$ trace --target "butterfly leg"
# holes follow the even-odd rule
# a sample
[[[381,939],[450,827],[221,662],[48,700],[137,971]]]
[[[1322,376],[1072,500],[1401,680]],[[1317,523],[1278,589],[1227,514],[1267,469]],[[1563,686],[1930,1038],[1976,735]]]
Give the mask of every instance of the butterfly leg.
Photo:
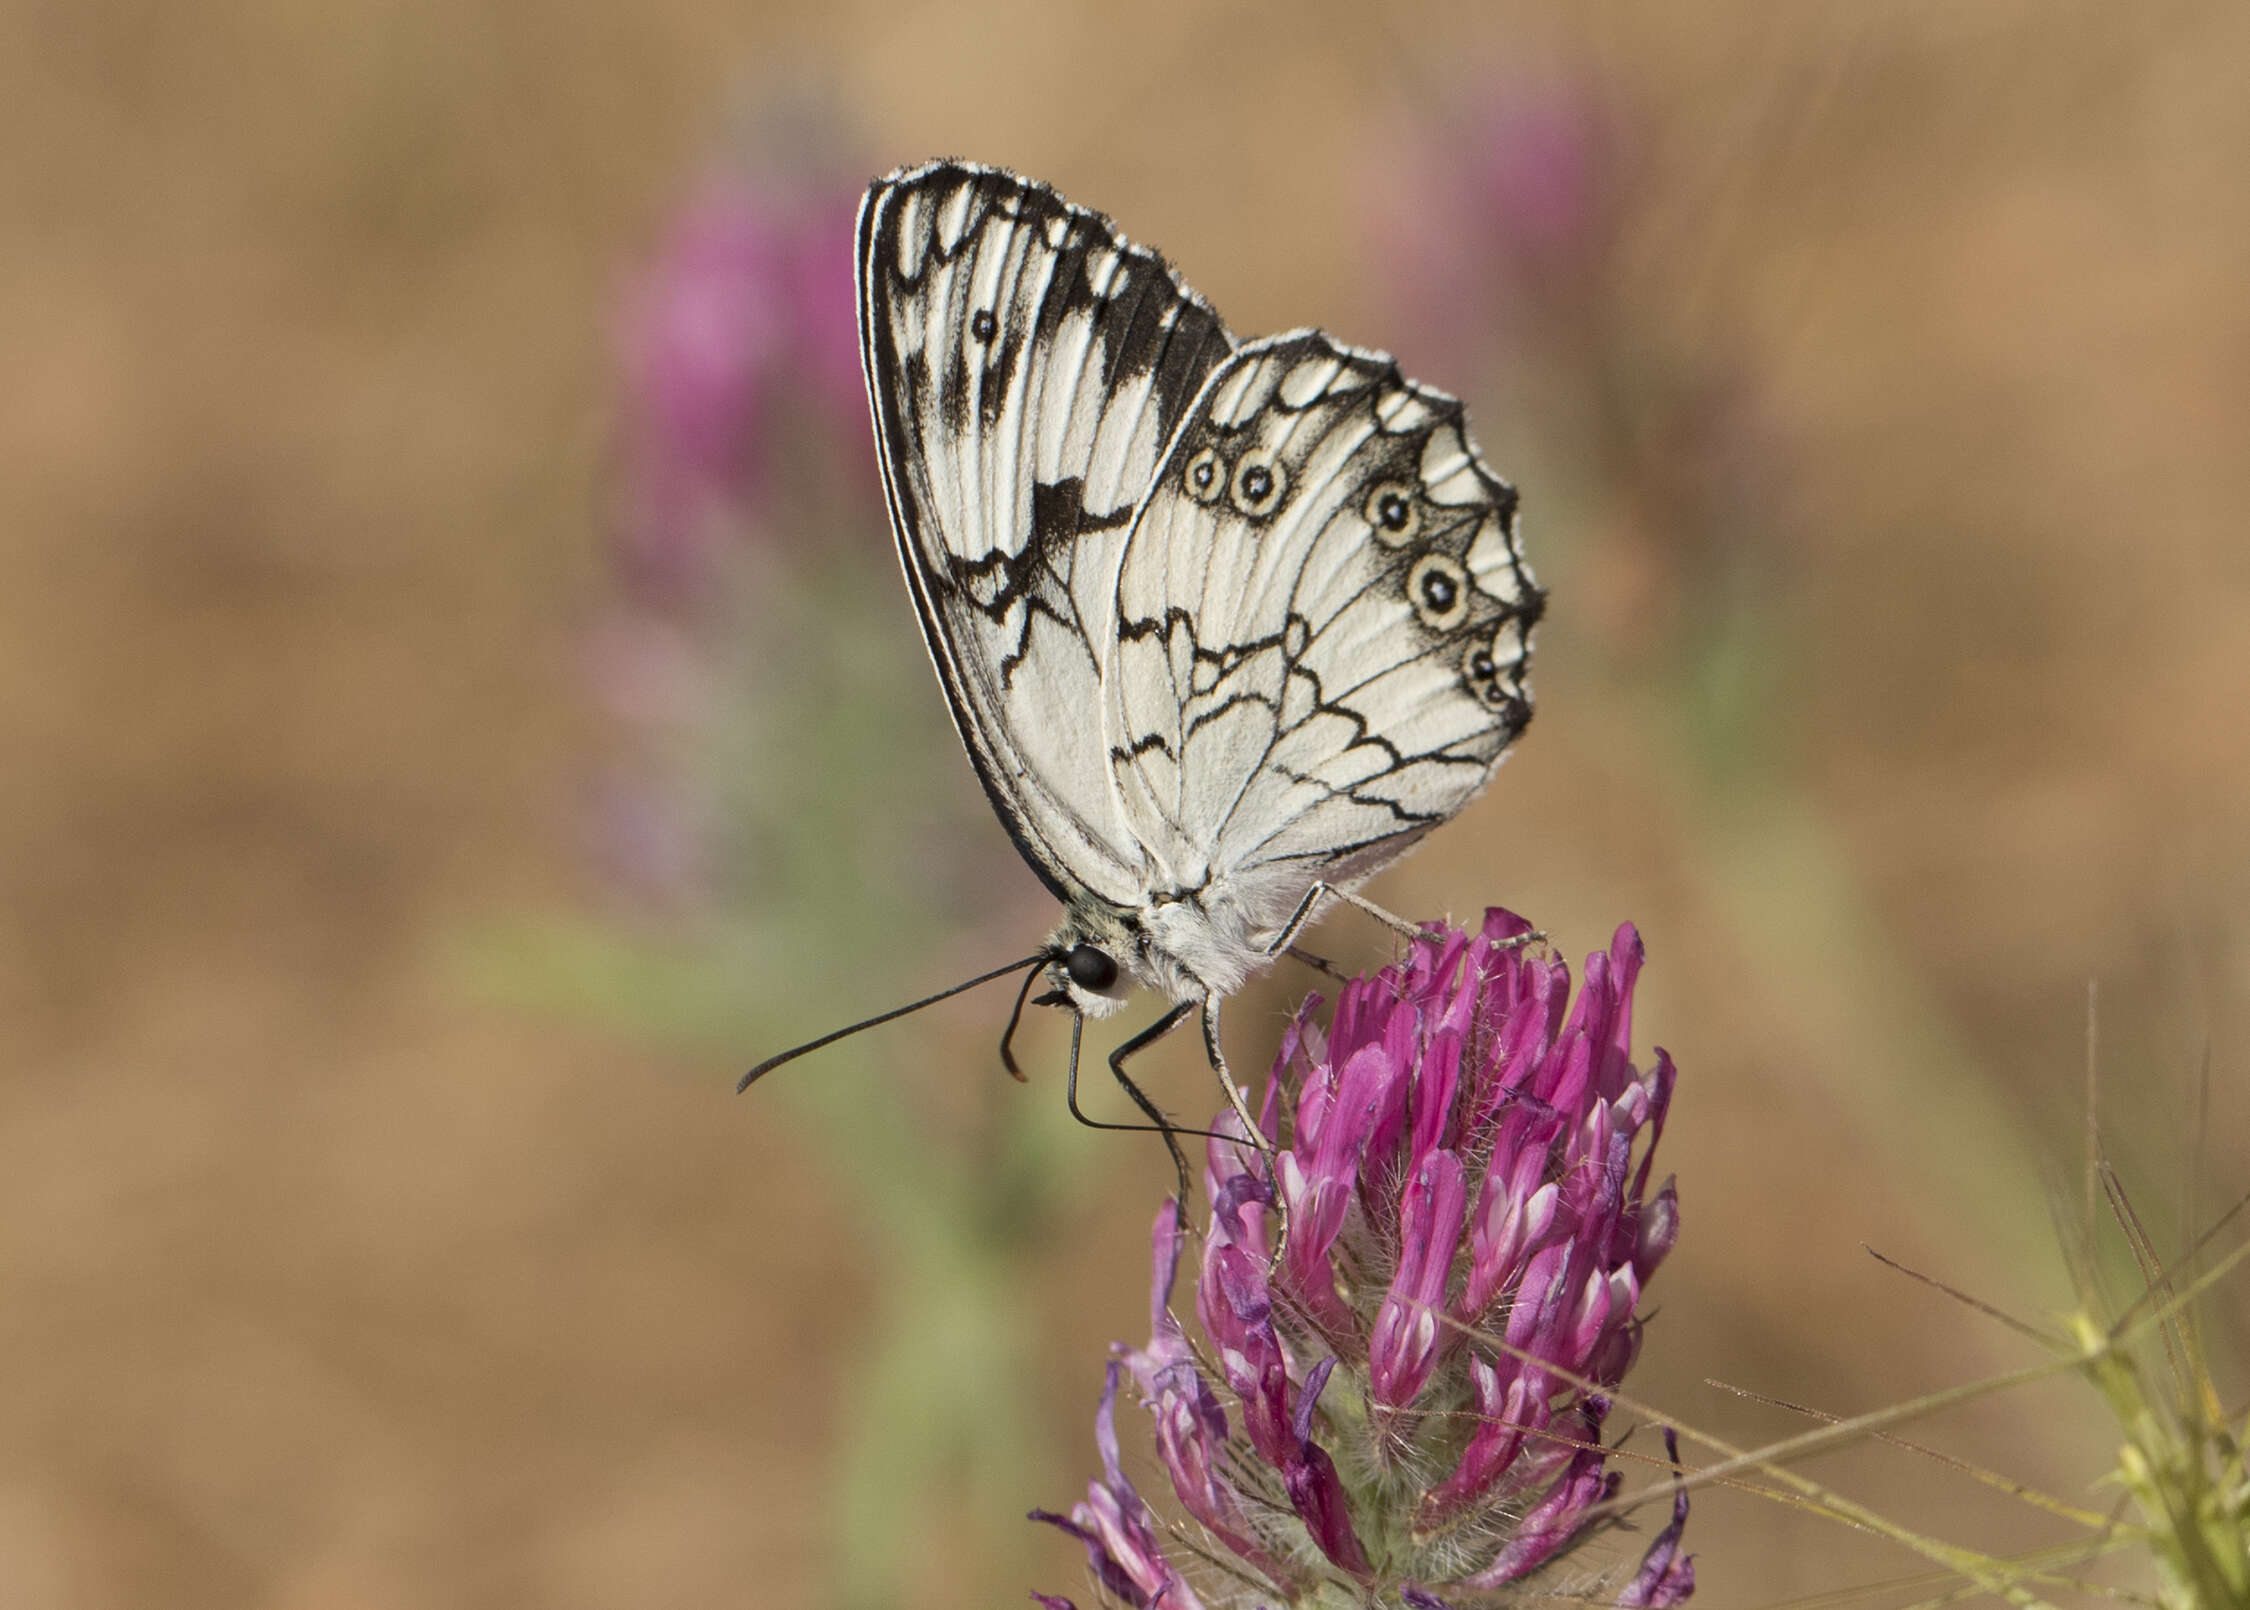
[[[1321,898],[1332,897],[1356,907],[1413,941],[1431,938],[1429,930],[1412,924],[1350,890],[1323,882],[1316,882],[1311,886],[1275,939],[1265,947],[1264,954],[1270,957],[1287,951],[1310,963],[1315,960],[1296,950],[1293,942],[1300,931],[1311,922]],[[1534,930],[1497,942],[1498,948],[1512,949],[1545,941],[1548,936],[1544,931]],[[1323,964],[1322,970],[1332,971]]]
[[[1288,1225],[1279,1190],[1280,1174],[1273,1143],[1251,1112],[1244,1093],[1233,1078],[1225,1060],[1220,1041],[1220,1002],[1217,996],[1204,999],[1202,1023],[1207,1058],[1248,1138],[1262,1158],[1273,1193],[1272,1204],[1277,1230],[1271,1258],[1277,1265],[1287,1242]]]
[[[1341,983],[1348,983],[1350,978],[1328,960],[1292,944],[1285,953],[1304,965]]]
[[[1179,1130],[1123,1070],[1123,1061],[1174,1030],[1193,1008],[1193,1002],[1176,1005],[1160,1019],[1116,1048],[1107,1059],[1112,1075],[1131,1100],[1151,1121],[1151,1125],[1113,1123],[1090,1118],[1080,1108],[1077,1097],[1077,1081],[1084,1016],[1074,1012],[1066,1099],[1070,1113],[1080,1123],[1093,1129],[1139,1131],[1152,1127],[1163,1137],[1178,1176],[1178,1193],[1175,1204],[1175,1216],[1184,1227],[1189,1184],[1189,1168],[1178,1141]]]
[[[1360,909],[1411,940],[1420,940],[1429,937],[1428,933],[1350,890],[1324,882],[1314,882],[1278,934],[1264,949],[1267,956],[1277,955],[1292,947],[1299,932],[1310,923],[1323,897],[1335,898]]]

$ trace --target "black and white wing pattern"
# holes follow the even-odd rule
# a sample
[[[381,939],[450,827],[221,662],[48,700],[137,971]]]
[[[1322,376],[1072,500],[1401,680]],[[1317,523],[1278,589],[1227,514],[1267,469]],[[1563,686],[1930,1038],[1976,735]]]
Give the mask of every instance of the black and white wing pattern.
[[[1404,379],[1388,356],[1344,347],[1318,332],[1298,332],[1247,344],[1212,376],[1169,448],[1129,535],[1118,576],[1105,693],[1110,763],[1128,827],[1177,897],[1233,906],[1257,928],[1273,923],[1315,878],[1344,883],[1372,871],[1460,808],[1484,783],[1531,713],[1525,685],[1530,634],[1545,601],[1526,569],[1516,531],[1515,494],[1478,459],[1457,400]]]
[[[963,740],[1004,823],[1048,886],[1067,903],[1089,893],[1120,908],[1140,905],[1148,888],[1148,861],[1119,808],[1098,734],[1105,640],[1119,548],[1165,448],[1202,385],[1234,348],[1218,316],[1152,251],[1128,243],[1104,217],[1066,203],[1045,185],[994,169],[944,161],[897,173],[871,188],[858,220],[857,249],[863,355],[890,512],[914,603]]]

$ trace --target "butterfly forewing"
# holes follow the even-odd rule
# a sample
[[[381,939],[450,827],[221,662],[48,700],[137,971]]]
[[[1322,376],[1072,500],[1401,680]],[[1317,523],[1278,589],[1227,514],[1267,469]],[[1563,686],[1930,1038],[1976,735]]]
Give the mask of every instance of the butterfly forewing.
[[[1118,577],[1105,698],[1111,765],[1128,825],[1177,891],[1231,883],[1253,908],[1285,903],[1317,876],[1339,881],[1370,872],[1462,806],[1528,720],[1528,636],[1542,605],[1516,541],[1513,494],[1477,458],[1456,400],[1404,380],[1388,357],[1343,347],[1314,331],[1249,344],[1216,372],[1170,445],[1129,536]]]
[[[1120,907],[1135,904],[1147,889],[1145,857],[1120,812],[1095,730],[1117,553],[1169,440],[1205,379],[1233,350],[1221,321],[1152,251],[1129,244],[1103,217],[1065,203],[1046,186],[995,170],[940,162],[879,181],[862,208],[858,239],[862,341],[879,451],[901,556],[924,631],[965,743],[997,808],[1029,859],[1064,900],[1088,891]]]

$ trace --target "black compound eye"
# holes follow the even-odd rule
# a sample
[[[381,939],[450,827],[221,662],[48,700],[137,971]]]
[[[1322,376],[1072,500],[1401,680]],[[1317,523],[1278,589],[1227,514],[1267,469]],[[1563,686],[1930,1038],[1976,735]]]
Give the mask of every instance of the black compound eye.
[[[1103,991],[1114,985],[1118,976],[1117,962],[1097,946],[1081,943],[1072,948],[1065,959],[1065,968],[1072,982],[1085,989]]]
[[[995,316],[991,310],[979,308],[972,314],[970,328],[973,338],[979,342],[990,342],[996,333],[997,327]]]

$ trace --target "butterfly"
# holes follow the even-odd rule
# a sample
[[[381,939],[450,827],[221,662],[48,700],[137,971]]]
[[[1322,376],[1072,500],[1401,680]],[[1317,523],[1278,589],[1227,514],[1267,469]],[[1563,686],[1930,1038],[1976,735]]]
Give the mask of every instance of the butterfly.
[[[956,988],[1030,968],[1016,1006],[1043,975],[1047,1002],[1072,1008],[1079,1023],[1118,1010],[1136,982],[1171,999],[1170,1011],[1110,1057],[1121,1084],[1162,1125],[1121,1062],[1201,1008],[1208,1054],[1239,1109],[1218,1043],[1218,1004],[1289,945],[1324,896],[1342,896],[1469,802],[1528,723],[1530,638],[1545,601],[1522,556],[1514,493],[1480,459],[1457,399],[1403,377],[1391,358],[1307,329],[1242,342],[1158,254],[1037,180],[945,159],[893,172],[867,191],[856,227],[858,325],[882,478],[904,576],[958,733],[996,814],[1065,914],[1038,953]]]

